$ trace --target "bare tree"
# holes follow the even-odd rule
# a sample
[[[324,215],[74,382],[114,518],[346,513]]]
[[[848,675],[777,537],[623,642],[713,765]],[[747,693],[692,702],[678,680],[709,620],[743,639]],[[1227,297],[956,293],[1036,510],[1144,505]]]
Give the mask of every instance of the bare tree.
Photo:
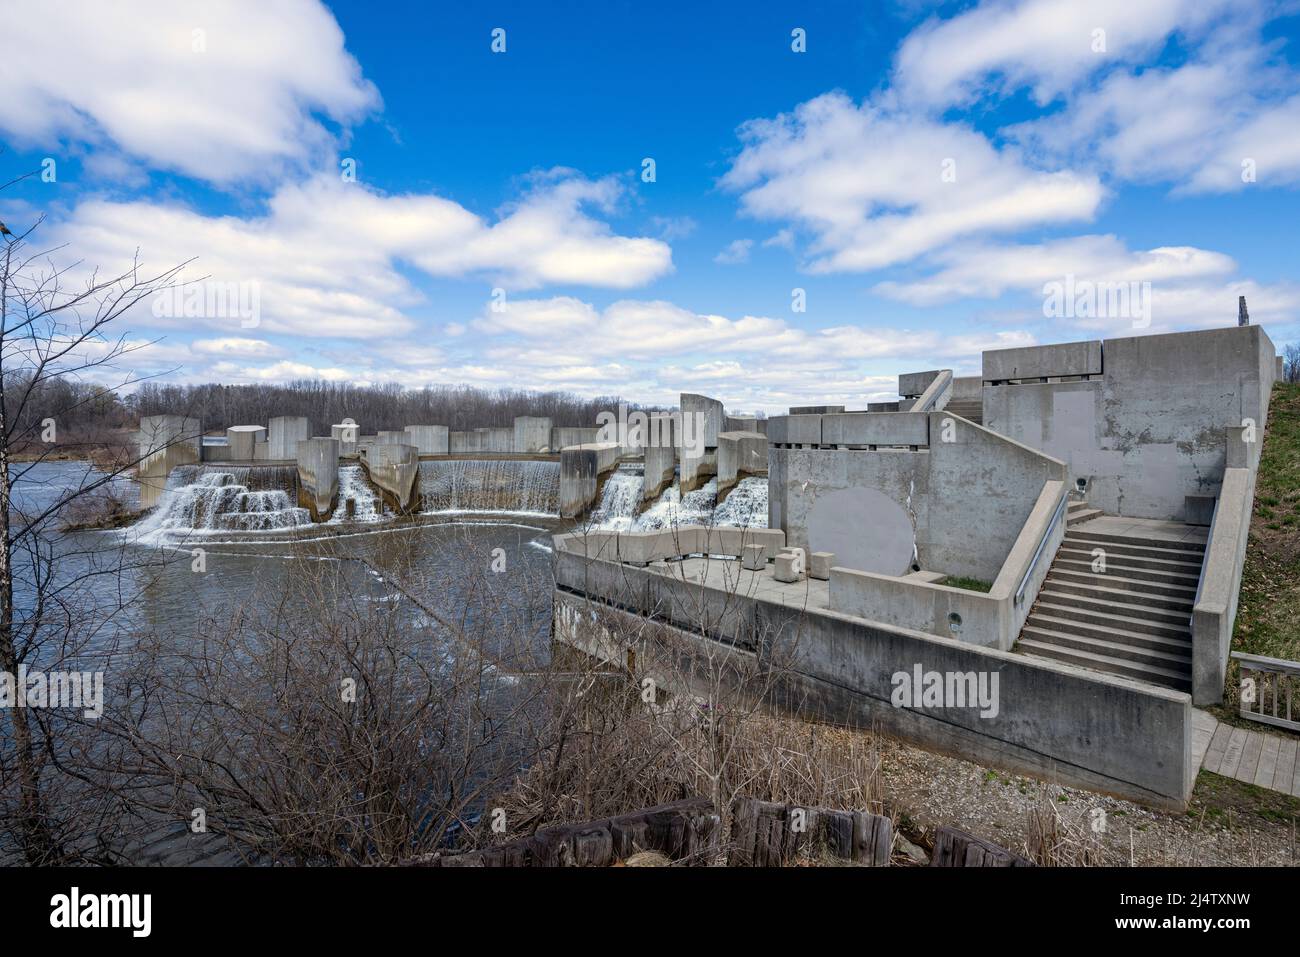
[[[112,324],[146,298],[175,282],[180,267],[148,274],[137,259],[123,272],[106,275],[67,258],[66,249],[33,247],[32,242],[44,219],[0,236],[0,451],[0,670],[16,683],[20,665],[51,670],[77,657],[109,630],[108,623],[127,598],[119,593],[107,609],[94,607],[87,581],[96,576],[122,574],[121,556],[110,552],[85,562],[71,559],[57,519],[73,503],[110,485],[135,463],[128,460],[107,472],[86,471],[80,480],[25,505],[15,499],[15,487],[31,489],[45,460],[57,449],[60,417],[72,415],[106,389],[92,387],[65,391],[66,404],[53,406],[40,421],[29,415],[33,403],[47,399],[53,382],[91,383],[111,370],[114,362],[140,346],[111,331]],[[13,823],[10,837],[31,864],[64,860],[63,836],[51,807],[48,771],[60,723],[32,709],[12,706],[3,713],[11,731],[0,759],[0,799],[14,811],[0,818]],[[38,453],[19,463],[13,452],[34,448]]]

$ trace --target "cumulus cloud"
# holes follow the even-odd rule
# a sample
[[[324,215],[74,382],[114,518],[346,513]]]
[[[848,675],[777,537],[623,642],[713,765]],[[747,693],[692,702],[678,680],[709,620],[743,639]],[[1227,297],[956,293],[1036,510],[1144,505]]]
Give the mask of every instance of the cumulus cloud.
[[[748,262],[753,244],[753,239],[738,239],[731,242],[715,256],[714,262],[725,265],[736,265]]]
[[[424,299],[401,270],[408,265],[435,277],[483,278],[511,289],[527,289],[554,282],[621,288],[642,284],[671,270],[671,248],[657,239],[618,236],[587,210],[611,211],[622,190],[616,179],[591,180],[563,171],[540,176],[529,191],[491,222],[451,200],[431,194],[388,195],[328,175],[282,186],[270,199],[266,213],[252,216],[209,216],[184,206],[147,202],[85,201],[54,232],[75,251],[79,259],[108,268],[124,268],[137,249],[154,268],[195,260],[184,279],[231,285],[259,301],[259,330],[308,337],[401,335],[415,328],[405,311]],[[242,328],[242,316],[207,313],[176,317],[171,325],[187,328],[196,322],[226,331]],[[167,316],[149,323],[167,326]]]
[[[814,236],[808,268],[815,273],[869,270],[907,261],[962,237],[1092,218],[1105,194],[1096,176],[1032,169],[1010,149],[998,149],[972,127],[890,110],[870,102],[858,105],[840,92],[817,97],[774,119],[750,121],[740,129],[744,147],[722,180],[724,187],[740,192],[743,211],[756,218],[786,220],[804,227]]]
[[[17,0],[7,4],[0,45],[0,127],[21,144],[61,140],[76,148],[94,148],[99,163],[116,151],[152,166],[222,183],[248,179],[272,182],[290,168],[305,168],[336,146],[338,136],[323,123],[349,124],[379,108],[379,94],[344,47],[344,35],[330,12],[317,0],[233,0],[217,3],[135,0],[129,5],[52,0]]]

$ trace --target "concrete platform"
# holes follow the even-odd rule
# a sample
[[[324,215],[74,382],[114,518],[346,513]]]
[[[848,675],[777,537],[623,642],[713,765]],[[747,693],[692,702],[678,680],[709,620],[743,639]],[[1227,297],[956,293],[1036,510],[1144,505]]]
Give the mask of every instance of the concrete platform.
[[[1120,517],[1104,515],[1072,526],[1071,531],[1145,538],[1160,541],[1206,544],[1209,528],[1202,526],[1188,525],[1178,522]]]
[[[776,580],[773,574],[775,565],[769,561],[762,570],[752,571],[744,569],[739,559],[694,557],[677,561],[660,561],[649,564],[648,569],[683,581],[699,584],[725,592],[767,599],[791,607],[815,610],[830,610],[829,582],[806,578],[796,583],[783,583]]]

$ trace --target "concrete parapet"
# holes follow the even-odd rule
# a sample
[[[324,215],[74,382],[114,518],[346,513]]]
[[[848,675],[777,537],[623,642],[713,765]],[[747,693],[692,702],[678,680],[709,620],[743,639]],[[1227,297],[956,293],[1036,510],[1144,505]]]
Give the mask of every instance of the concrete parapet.
[[[822,414],[793,414],[785,416],[777,416],[770,419],[767,436],[768,442],[773,445],[818,446],[822,445]]]
[[[587,512],[595,502],[599,486],[599,477],[617,466],[621,450],[619,444],[612,443],[589,443],[562,449],[560,455],[559,501],[561,517],[575,518]]]
[[[297,416],[279,416],[270,419],[268,425],[268,455],[272,461],[291,461],[296,459],[298,443],[311,437],[309,420],[305,417]]]
[[[907,411],[924,412],[936,411],[945,408],[951,397],[953,378],[950,370],[940,370],[926,388],[924,392],[911,404]],[[900,402],[900,410],[905,403]]]
[[[142,417],[137,435],[138,451],[137,480],[140,486],[141,503],[146,509],[156,504],[166,486],[167,478],[172,470],[179,466],[202,462],[202,429],[199,419],[179,415],[165,414]]]
[[[921,396],[939,374],[941,370],[933,370],[929,371],[903,374],[898,376],[898,389],[899,395],[905,398],[915,398]]]
[[[457,431],[449,433],[449,454],[477,453],[508,454],[514,451],[514,427],[494,427],[492,428],[477,428],[466,431]]]
[[[379,430],[377,433],[377,444],[388,444],[395,445],[414,444],[411,440],[411,436],[404,430]]]
[[[552,420],[547,417],[519,416],[514,419],[513,430],[512,451],[518,453],[538,453],[551,450],[550,441],[552,429]]]
[[[729,489],[735,486],[742,476],[766,475],[768,467],[767,438],[759,432],[722,432],[718,436],[717,465],[718,492],[720,500]]]
[[[764,565],[786,549],[784,533],[777,529],[743,528],[687,524],[651,531],[628,531],[590,530],[555,535],[552,540],[556,551],[570,552],[584,556],[635,565],[642,565],[694,555],[738,557],[757,555]]]
[[[1004,382],[1018,380],[1099,375],[1103,372],[1101,340],[1088,341],[984,351],[982,381],[987,382]]]
[[[407,443],[416,446],[420,455],[444,455],[449,454],[449,427],[441,425],[407,425],[404,430],[407,436]]]
[[[1203,706],[1221,703],[1226,676],[1253,506],[1256,472],[1249,467],[1228,467],[1225,472],[1206,550],[1201,578],[1192,614],[1192,694],[1194,703]]]
[[[313,522],[324,522],[330,518],[338,504],[338,476],[339,440],[332,438],[314,437],[298,442],[295,453],[297,463],[299,506],[309,509]]]
[[[845,406],[839,405],[822,405],[814,406],[790,407],[788,411],[789,415],[810,415],[833,414],[842,413],[846,411]]]
[[[867,404],[866,412],[897,412],[901,410],[902,403],[898,401],[890,402],[875,402]]]
[[[954,377],[951,399],[955,401],[980,401],[982,397],[983,376],[978,376]]]
[[[385,502],[399,512],[404,513],[419,509],[419,451],[414,445],[383,443],[369,447],[362,461],[370,480],[381,492]]]
[[[598,442],[601,430],[599,427],[553,427],[551,431],[549,448],[555,453],[564,448]]]
[[[930,444],[929,427],[929,414],[924,412],[885,412],[881,413],[850,413],[821,416],[821,444],[865,447],[882,446],[926,447]]]
[[[266,438],[266,428],[259,425],[242,425],[229,427],[226,431],[226,435],[228,447],[228,458],[232,461],[254,461],[257,442],[264,442]]]

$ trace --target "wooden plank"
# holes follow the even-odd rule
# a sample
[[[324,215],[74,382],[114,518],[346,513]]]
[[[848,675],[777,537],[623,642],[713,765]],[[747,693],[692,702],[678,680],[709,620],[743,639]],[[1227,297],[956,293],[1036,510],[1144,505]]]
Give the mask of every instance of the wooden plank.
[[[1288,795],[1291,791],[1291,783],[1295,769],[1297,755],[1300,750],[1300,741],[1294,739],[1282,740],[1280,749],[1272,788]]]
[[[1223,761],[1226,748],[1232,729],[1229,725],[1220,722],[1215,730],[1203,762],[1204,769],[1218,774]]]
[[[1263,750],[1264,740],[1264,735],[1258,732],[1249,732],[1243,750],[1241,762],[1235,775],[1236,779],[1249,783],[1253,783],[1256,770]]]
[[[887,817],[861,812],[853,812],[853,847],[852,860],[870,866],[889,866],[893,842],[892,821]]]
[[[1273,735],[1260,735],[1264,740],[1258,766],[1253,779],[1254,785],[1271,788],[1277,765],[1277,760],[1281,743],[1281,739]]]
[[[1245,745],[1250,732],[1243,728],[1236,727],[1232,729],[1225,751],[1219,773],[1229,777],[1235,777],[1240,764]]]
[[[992,843],[958,829],[944,826],[938,829],[931,866],[942,867],[998,867],[1033,866],[1032,862]]]

